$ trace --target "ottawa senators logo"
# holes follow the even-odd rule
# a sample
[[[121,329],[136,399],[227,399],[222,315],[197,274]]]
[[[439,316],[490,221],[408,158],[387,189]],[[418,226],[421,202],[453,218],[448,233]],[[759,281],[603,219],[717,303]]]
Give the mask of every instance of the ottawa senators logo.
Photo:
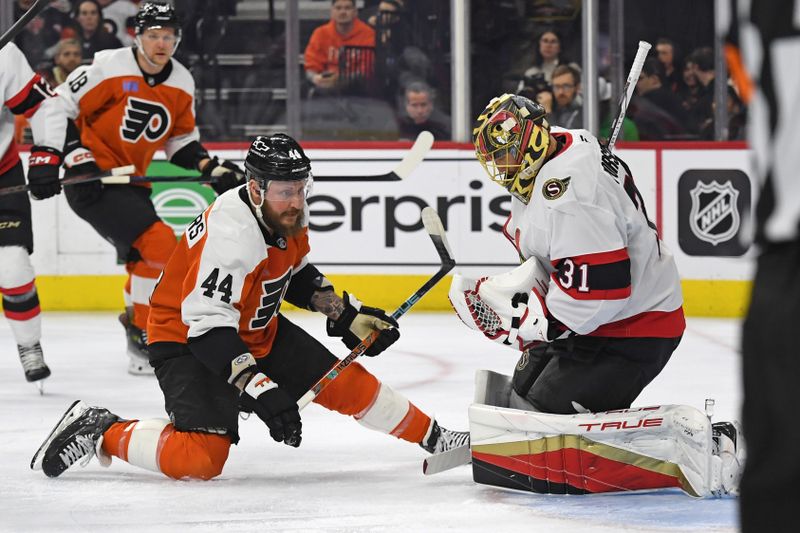
[[[542,195],[548,200],[554,200],[560,198],[567,190],[571,177],[567,177],[562,179],[556,178],[552,178],[546,181],[545,182],[542,187]]]
[[[163,137],[170,128],[170,116],[168,111],[162,104],[129,96],[120,130],[120,134],[123,140],[133,143],[137,142],[143,135],[150,142],[154,142]]]

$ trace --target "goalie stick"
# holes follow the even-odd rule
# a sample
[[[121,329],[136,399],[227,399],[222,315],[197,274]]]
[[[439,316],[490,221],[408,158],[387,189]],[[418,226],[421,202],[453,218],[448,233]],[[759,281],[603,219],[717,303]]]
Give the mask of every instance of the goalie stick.
[[[128,183],[129,175],[135,171],[134,165],[126,165],[128,166],[117,167],[110,170],[99,173],[78,175],[60,180],[60,184],[64,186],[98,180],[108,183]],[[2,188],[0,188],[0,196],[4,195],[29,192],[29,184],[23,184]]]
[[[414,305],[449,272],[455,265],[442,223],[436,211],[430,207],[425,207],[422,211],[422,221],[439,255],[441,262],[441,266],[439,270],[408,298],[392,313],[392,317],[396,320],[402,316]],[[338,375],[358,357],[364,353],[377,338],[380,332],[374,331],[335,365],[309,390],[296,402],[301,410],[316,398],[324,388],[330,384]]]
[[[9,42],[35,17],[49,4],[49,0],[37,0],[0,38],[0,50]]]
[[[639,41],[638,49],[624,86],[619,105],[620,109],[619,113],[612,126],[612,132],[607,144],[608,151],[612,151],[625,117],[626,111],[633,93],[647,55],[652,45],[645,41]]]

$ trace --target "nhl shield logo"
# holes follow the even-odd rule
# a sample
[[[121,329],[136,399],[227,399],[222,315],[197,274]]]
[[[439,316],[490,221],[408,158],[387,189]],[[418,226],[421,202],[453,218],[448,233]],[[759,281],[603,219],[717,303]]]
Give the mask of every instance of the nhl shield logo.
[[[698,238],[715,246],[732,238],[738,232],[740,225],[740,216],[737,206],[739,192],[729,180],[721,185],[715,180],[709,184],[699,181],[690,192],[691,198],[691,207],[689,222],[692,233]]]

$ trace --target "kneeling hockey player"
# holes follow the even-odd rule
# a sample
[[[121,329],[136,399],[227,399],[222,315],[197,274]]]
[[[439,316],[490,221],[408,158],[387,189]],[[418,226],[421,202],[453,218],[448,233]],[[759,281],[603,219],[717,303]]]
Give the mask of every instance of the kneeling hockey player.
[[[170,419],[124,420],[102,408],[73,404],[35,455],[31,466],[54,478],[79,460],[96,453],[103,464],[112,456],[174,478],[209,479],[220,475],[231,445],[237,443],[239,407],[253,412],[268,426],[272,439],[296,447],[301,443],[301,419],[296,401],[338,361],[325,347],[278,312],[283,301],[326,314],[328,335],[340,337],[351,349],[374,330],[382,332],[366,353],[374,357],[398,339],[397,323],[382,310],[362,305],[353,295],[336,296],[331,284],[308,260],[309,244],[305,202],[312,185],[310,162],[295,139],[281,134],[254,139],[245,161],[247,183],[222,195],[188,227],[153,293],[148,324],[149,353]],[[351,364],[313,401],[357,420],[362,425],[420,445],[429,452],[437,453],[466,443],[469,433],[448,431],[357,363]]]

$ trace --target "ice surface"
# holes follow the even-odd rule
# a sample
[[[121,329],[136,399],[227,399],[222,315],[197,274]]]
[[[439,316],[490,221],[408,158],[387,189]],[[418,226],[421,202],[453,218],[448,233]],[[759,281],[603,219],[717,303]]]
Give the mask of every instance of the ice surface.
[[[272,442],[261,422],[254,418],[241,423],[242,442],[232,450],[222,476],[210,482],[176,482],[117,460],[106,470],[94,460],[85,468],[75,467],[53,480],[29,469],[30,458],[72,400],[79,398],[128,418],[163,417],[163,399],[155,378],[127,375],[123,333],[113,313],[44,313],[42,346],[53,374],[46,382],[43,398],[33,385],[25,383],[8,324],[0,324],[0,491],[0,531],[88,531],[472,531],[503,532],[736,531],[737,500],[694,500],[680,493],[579,496],[544,496],[476,485],[467,466],[434,476],[422,476],[421,464],[425,454],[419,447],[368,430],[351,420],[312,404],[303,413],[303,442],[299,450]],[[410,313],[401,320],[402,336],[395,348],[377,358],[361,360],[378,377],[407,395],[415,404],[451,429],[467,427],[467,407],[472,398],[474,369],[484,368],[510,374],[516,361],[515,352],[482,339],[449,314]],[[738,343],[738,320],[690,319],[685,338],[665,370],[643,393],[635,404],[684,403],[702,409],[706,397],[716,398],[715,421],[737,416],[740,399]],[[326,338],[320,315],[298,313],[288,315],[343,357],[345,350],[338,340]]]

